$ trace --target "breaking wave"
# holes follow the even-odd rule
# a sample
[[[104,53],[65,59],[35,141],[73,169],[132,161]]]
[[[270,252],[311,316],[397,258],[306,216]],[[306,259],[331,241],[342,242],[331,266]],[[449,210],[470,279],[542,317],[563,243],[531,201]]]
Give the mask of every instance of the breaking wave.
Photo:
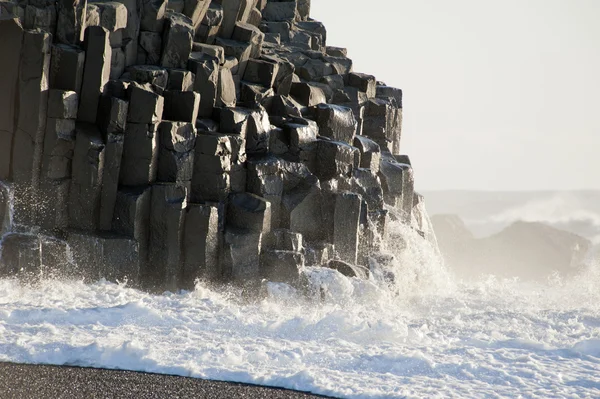
[[[532,199],[522,204],[516,205],[480,220],[467,220],[468,225],[487,226],[495,226],[494,230],[498,231],[507,226],[518,221],[531,222],[541,222],[582,236],[589,239],[596,244],[600,244],[600,208],[597,203],[587,203],[578,195],[567,193],[557,193],[550,197],[543,197]]]
[[[461,282],[446,269],[435,248],[410,228],[392,223],[390,235],[381,254],[371,263],[371,278],[366,281],[346,277],[334,270],[307,268],[304,272],[308,282],[305,293],[284,284],[266,283],[264,296],[244,300],[234,288],[227,290],[198,283],[195,290],[154,295],[104,281],[86,285],[78,281],[43,281],[34,287],[11,279],[0,280],[0,361],[87,366],[164,373],[203,378],[277,386],[345,398],[418,398],[433,397],[466,398],[497,397],[599,397],[600,385],[595,377],[600,369],[600,268],[592,257],[579,275],[565,281],[558,276],[536,283],[487,276],[473,282]]]

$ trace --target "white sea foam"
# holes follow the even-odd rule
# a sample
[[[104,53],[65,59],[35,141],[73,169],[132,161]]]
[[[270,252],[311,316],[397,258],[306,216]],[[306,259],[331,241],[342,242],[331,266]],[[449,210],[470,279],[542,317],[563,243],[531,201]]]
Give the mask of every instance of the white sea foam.
[[[268,298],[244,303],[235,292],[225,292],[199,284],[194,291],[153,295],[102,281],[88,286],[80,282],[46,281],[33,288],[13,280],[0,280],[0,361],[76,365],[137,370],[277,386],[348,398],[391,398],[574,397],[600,397],[600,268],[592,263],[581,275],[567,281],[558,277],[539,283],[527,283],[490,277],[467,283],[455,280],[434,255],[434,249],[396,225],[388,242],[387,255],[381,257],[369,282],[345,278],[335,271],[307,268],[312,295],[306,296],[283,284],[268,284]]]

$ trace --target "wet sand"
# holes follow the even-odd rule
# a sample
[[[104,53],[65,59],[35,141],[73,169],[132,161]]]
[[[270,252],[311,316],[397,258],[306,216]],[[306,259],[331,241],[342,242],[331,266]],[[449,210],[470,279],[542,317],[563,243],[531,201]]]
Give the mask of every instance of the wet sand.
[[[174,376],[126,371],[73,367],[0,363],[0,399],[77,399],[81,398],[92,399],[100,398],[105,399],[129,398],[142,399],[166,398],[173,399],[182,398],[231,399],[237,398],[296,399],[323,398],[323,396],[288,390],[243,384],[205,380]]]

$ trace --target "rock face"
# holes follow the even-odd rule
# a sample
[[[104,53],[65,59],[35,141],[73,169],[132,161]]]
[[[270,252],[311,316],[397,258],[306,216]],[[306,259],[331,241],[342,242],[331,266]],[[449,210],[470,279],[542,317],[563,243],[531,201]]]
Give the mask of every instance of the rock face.
[[[0,14],[0,206],[0,232],[9,234],[0,264],[0,274],[29,269],[41,278],[61,264],[68,247],[75,262],[65,274],[127,281],[151,289],[193,287],[196,279],[239,282],[262,278],[295,283],[304,265],[336,265],[334,269],[357,278],[366,278],[367,257],[378,248],[375,236],[384,236],[389,207],[397,207],[401,222],[419,227],[413,220],[414,182],[410,160],[400,154],[402,90],[386,86],[371,75],[355,72],[344,48],[328,47],[324,24],[309,18],[311,0],[159,0],[95,2],[60,0],[55,8],[43,2],[15,2],[1,10],[12,10],[13,15]],[[40,240],[20,233],[38,231],[51,238]]]
[[[516,222],[496,234],[483,238],[475,238],[457,215],[436,215],[431,218],[442,254],[451,267],[463,278],[478,277],[483,274],[492,274],[502,277],[518,277],[526,280],[545,279],[555,272],[565,275],[575,274],[592,245],[590,241],[577,235],[538,222]]]

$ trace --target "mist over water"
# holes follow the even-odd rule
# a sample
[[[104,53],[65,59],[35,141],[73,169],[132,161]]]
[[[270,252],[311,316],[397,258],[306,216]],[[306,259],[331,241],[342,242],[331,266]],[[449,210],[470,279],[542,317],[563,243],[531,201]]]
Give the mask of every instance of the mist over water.
[[[308,267],[304,272],[309,281],[307,292],[298,292],[286,284],[267,283],[264,297],[244,301],[236,290],[197,284],[195,291],[154,295],[103,281],[88,285],[75,281],[44,281],[33,287],[10,279],[0,280],[0,361],[77,365],[146,371],[277,386],[348,398],[450,397],[463,398],[500,397],[600,397],[600,290],[600,267],[592,255],[576,275],[567,279],[559,275],[538,281],[523,282],[513,278],[501,279],[485,273],[485,264],[478,269],[479,277],[471,281],[459,280],[445,265],[435,248],[412,229],[392,223],[390,234],[368,280],[349,279],[332,270]]]

